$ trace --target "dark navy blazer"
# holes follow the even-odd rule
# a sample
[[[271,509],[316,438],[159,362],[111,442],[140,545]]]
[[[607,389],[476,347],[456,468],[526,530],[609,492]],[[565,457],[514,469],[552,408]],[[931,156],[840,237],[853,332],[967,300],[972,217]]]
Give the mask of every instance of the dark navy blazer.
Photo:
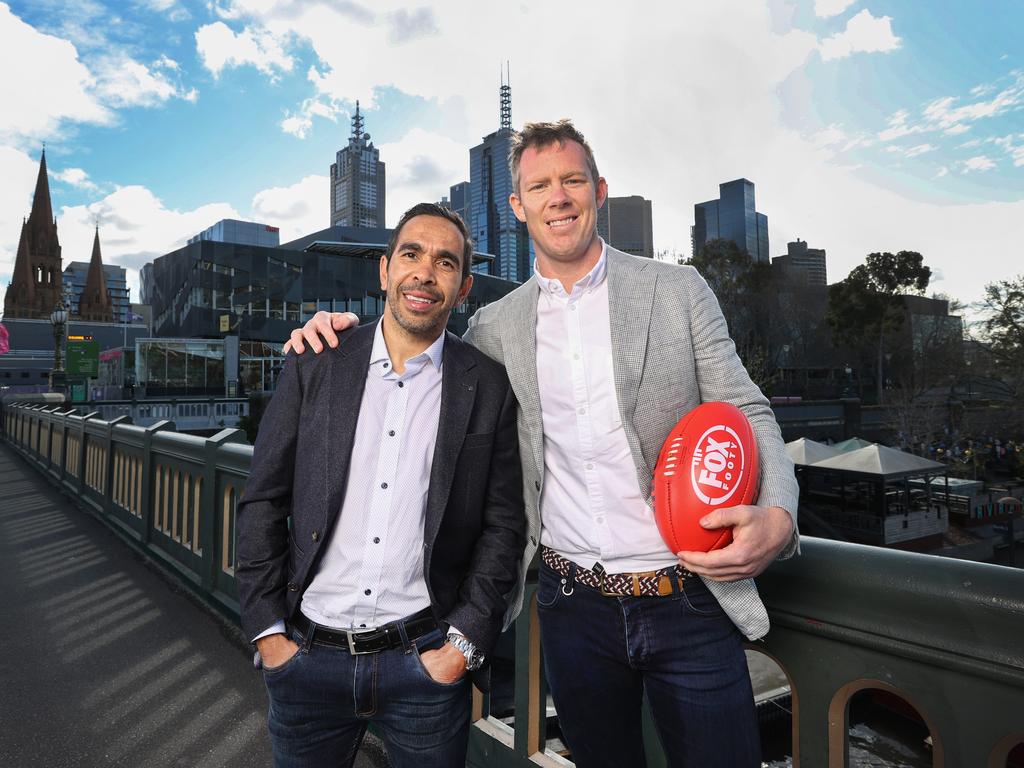
[[[236,573],[243,629],[252,638],[280,620],[290,620],[317,568],[341,510],[347,482],[366,482],[365,478],[349,478],[349,466],[376,323],[343,332],[339,346],[316,355],[288,355],[275,393],[261,421],[246,489],[238,504],[236,522]],[[424,527],[424,575],[436,618],[456,626],[479,648],[489,655],[502,629],[507,597],[519,583],[519,564],[525,545],[525,522],[516,420],[516,403],[504,367],[447,331],[443,353],[441,410],[428,491]]]

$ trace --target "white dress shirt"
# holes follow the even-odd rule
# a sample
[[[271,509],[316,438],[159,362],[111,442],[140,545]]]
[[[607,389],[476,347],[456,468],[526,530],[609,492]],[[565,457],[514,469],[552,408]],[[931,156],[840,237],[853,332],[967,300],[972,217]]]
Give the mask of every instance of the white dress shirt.
[[[315,624],[337,629],[370,629],[410,615],[430,605],[424,570],[423,549],[426,502],[440,413],[444,332],[426,351],[406,361],[403,375],[394,373],[380,323],[376,328],[349,466],[348,480],[341,510],[316,573],[301,599],[300,611]],[[254,639],[285,630],[284,623],[279,622]]]
[[[622,425],[614,378],[607,276],[607,245],[602,241],[601,256],[593,269],[566,292],[560,281],[544,277],[535,264],[536,279],[540,287],[537,311],[537,369],[544,438],[544,483],[540,502],[542,527],[541,543],[588,569],[598,562],[610,573],[656,570],[678,563],[659,534],[651,508],[641,496],[630,449]]]

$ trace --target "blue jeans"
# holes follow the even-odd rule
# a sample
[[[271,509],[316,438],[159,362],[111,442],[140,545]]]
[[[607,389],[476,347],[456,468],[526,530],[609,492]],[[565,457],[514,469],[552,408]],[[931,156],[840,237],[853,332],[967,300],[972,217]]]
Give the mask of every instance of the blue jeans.
[[[464,768],[470,722],[470,685],[467,677],[449,685],[431,679],[419,658],[419,652],[438,648],[446,641],[439,628],[409,643],[407,647],[354,657],[347,650],[314,644],[307,648],[300,633],[292,633],[301,650],[281,666],[263,670],[270,701],[268,722],[276,768],[346,768],[352,765],[368,724],[372,722],[385,745],[393,768]]]
[[[740,634],[698,577],[687,578],[681,591],[666,597],[605,597],[598,591],[562,577],[541,562],[537,598],[545,670],[563,735],[578,768],[641,768],[646,765],[642,741],[641,718],[642,696],[646,694],[669,767],[677,768],[757,768],[760,764],[760,744],[756,713]]]

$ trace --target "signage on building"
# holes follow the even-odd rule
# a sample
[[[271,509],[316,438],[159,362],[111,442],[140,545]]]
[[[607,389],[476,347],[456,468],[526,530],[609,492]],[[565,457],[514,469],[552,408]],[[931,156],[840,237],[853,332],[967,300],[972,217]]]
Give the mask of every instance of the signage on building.
[[[219,315],[219,328],[220,332],[230,332],[230,315]]]
[[[94,378],[98,375],[99,349],[99,342],[89,337],[79,337],[69,336],[67,344],[66,356],[67,360],[67,374]]]

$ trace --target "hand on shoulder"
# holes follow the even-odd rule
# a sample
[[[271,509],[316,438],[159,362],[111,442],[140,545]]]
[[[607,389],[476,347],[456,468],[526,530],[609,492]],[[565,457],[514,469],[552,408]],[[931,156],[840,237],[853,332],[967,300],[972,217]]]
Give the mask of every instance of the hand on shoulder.
[[[324,343],[331,348],[337,348],[339,341],[337,333],[360,324],[358,316],[350,312],[335,312],[331,313],[321,310],[306,322],[302,328],[295,329],[291,332],[290,337],[283,347],[283,354],[293,351],[297,354],[304,354],[307,344],[316,355],[324,350]]]

